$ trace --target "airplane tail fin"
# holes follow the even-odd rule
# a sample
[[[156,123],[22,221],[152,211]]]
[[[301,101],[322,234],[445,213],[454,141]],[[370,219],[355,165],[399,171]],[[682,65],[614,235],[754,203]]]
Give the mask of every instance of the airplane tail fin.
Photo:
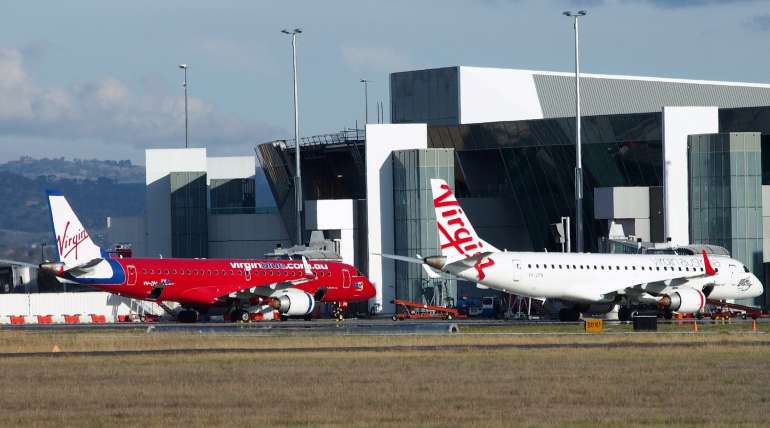
[[[442,179],[431,179],[433,202],[436,214],[436,224],[438,229],[440,246],[443,256],[447,257],[447,264],[470,257],[483,252],[495,252],[499,250],[479,237],[461,207],[448,184]]]
[[[48,195],[49,207],[58,257],[58,261],[64,263],[65,269],[83,265],[88,262],[102,257],[102,250],[93,241],[64,196],[59,191],[49,190]]]

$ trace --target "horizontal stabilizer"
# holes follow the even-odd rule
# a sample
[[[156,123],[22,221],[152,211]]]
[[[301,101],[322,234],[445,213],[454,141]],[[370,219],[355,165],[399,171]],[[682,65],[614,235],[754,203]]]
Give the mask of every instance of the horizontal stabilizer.
[[[386,254],[372,253],[374,255],[378,255],[385,258],[412,263],[419,264],[424,264],[424,260],[420,258],[405,256]]]
[[[105,259],[102,258],[95,258],[83,264],[66,270],[65,273],[68,273],[74,276],[82,275],[91,271],[101,262]]]

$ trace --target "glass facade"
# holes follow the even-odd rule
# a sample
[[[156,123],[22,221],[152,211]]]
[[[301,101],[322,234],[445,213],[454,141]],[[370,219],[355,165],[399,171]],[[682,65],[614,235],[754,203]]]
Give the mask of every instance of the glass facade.
[[[338,199],[365,199],[364,143],[363,134],[358,135],[353,132],[349,132],[322,143],[303,143],[300,150],[303,200]],[[296,226],[296,205],[294,189],[295,159],[294,147],[289,146],[284,142],[259,144],[256,149],[258,159],[279,212],[292,237]]]
[[[444,125],[459,123],[459,67],[454,67],[396,73],[391,73],[390,78],[391,123],[426,123],[432,125]]]
[[[239,179],[212,179],[210,182],[209,192],[210,196],[210,212],[213,214],[249,214],[255,212],[255,192],[254,179],[250,178],[243,178]]]
[[[204,258],[208,256],[207,185],[207,174],[203,172],[171,172],[170,177],[171,231],[172,247],[172,257],[185,258]]]
[[[500,198],[513,201],[526,223],[530,238],[529,248],[508,248],[518,250],[548,249],[557,250],[549,229],[549,224],[558,222],[563,215],[575,219],[574,178],[575,159],[574,118],[537,120],[428,127],[429,148],[455,148],[455,187],[459,198]],[[595,251],[603,230],[593,216],[593,188],[598,187],[629,186],[661,186],[663,179],[663,158],[661,136],[661,115],[657,113],[582,117],[583,134],[584,204],[583,208],[586,251]],[[494,244],[494,236],[489,241]]]
[[[394,151],[392,155],[394,212],[395,252],[400,255],[414,257],[418,254],[425,256],[441,254],[436,227],[436,220],[430,182],[430,178],[441,178],[452,184],[454,180],[454,158],[452,149],[429,149],[425,150],[412,150]],[[455,279],[444,275],[439,279],[430,279],[424,271],[421,265],[410,263],[396,263],[396,298],[406,300],[439,305],[454,305],[457,294],[457,284]]]
[[[761,134],[747,132],[689,136],[688,140],[690,212],[690,241],[695,244],[712,244],[725,247],[734,258],[742,262],[759,278],[763,278],[762,251],[763,246],[761,180]]]

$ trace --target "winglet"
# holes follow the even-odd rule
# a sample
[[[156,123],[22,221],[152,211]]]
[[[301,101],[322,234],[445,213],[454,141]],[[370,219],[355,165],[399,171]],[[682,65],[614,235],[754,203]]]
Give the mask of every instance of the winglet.
[[[705,271],[707,276],[714,276],[716,273],[715,269],[712,267],[707,255],[707,252],[703,249],[702,254],[704,259],[704,263]]]

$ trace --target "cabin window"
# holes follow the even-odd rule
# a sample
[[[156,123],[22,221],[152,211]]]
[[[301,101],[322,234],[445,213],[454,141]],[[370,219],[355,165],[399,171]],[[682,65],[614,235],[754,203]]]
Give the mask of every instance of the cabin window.
[[[271,269],[270,274],[270,276],[273,276],[273,272]]]
[[[234,273],[231,269],[230,271],[230,275],[233,276],[234,274]]]
[[[146,269],[142,269],[142,273],[145,274],[147,273],[147,270]]]
[[[528,268],[531,268],[531,264],[528,264]]]
[[[632,270],[635,270],[635,266],[632,266]]]
[[[165,270],[165,274],[168,275],[170,273],[169,270]]]
[[[682,271],[682,269],[683,268],[679,267],[679,271]]]
[[[536,264],[536,268],[539,268],[539,264]]]
[[[569,265],[565,265],[566,269],[570,269],[570,266]]]
[[[554,268],[555,270],[555,265],[554,264],[551,265],[553,270]]]
[[[686,267],[685,270],[688,271],[689,271],[689,267]]]
[[[559,266],[559,269],[562,269],[562,265],[561,264],[557,266]]]
[[[237,270],[236,273],[238,275],[242,275],[243,271],[241,270]]]
[[[601,269],[602,270],[604,270],[604,266],[602,264]]]
[[[620,267],[618,266],[616,266],[616,270],[620,270]]]
[[[583,265],[580,265],[580,269],[584,269]]]
[[[624,266],[624,270],[628,270],[628,266]]]
[[[661,269],[658,267],[655,269],[659,271]]]

